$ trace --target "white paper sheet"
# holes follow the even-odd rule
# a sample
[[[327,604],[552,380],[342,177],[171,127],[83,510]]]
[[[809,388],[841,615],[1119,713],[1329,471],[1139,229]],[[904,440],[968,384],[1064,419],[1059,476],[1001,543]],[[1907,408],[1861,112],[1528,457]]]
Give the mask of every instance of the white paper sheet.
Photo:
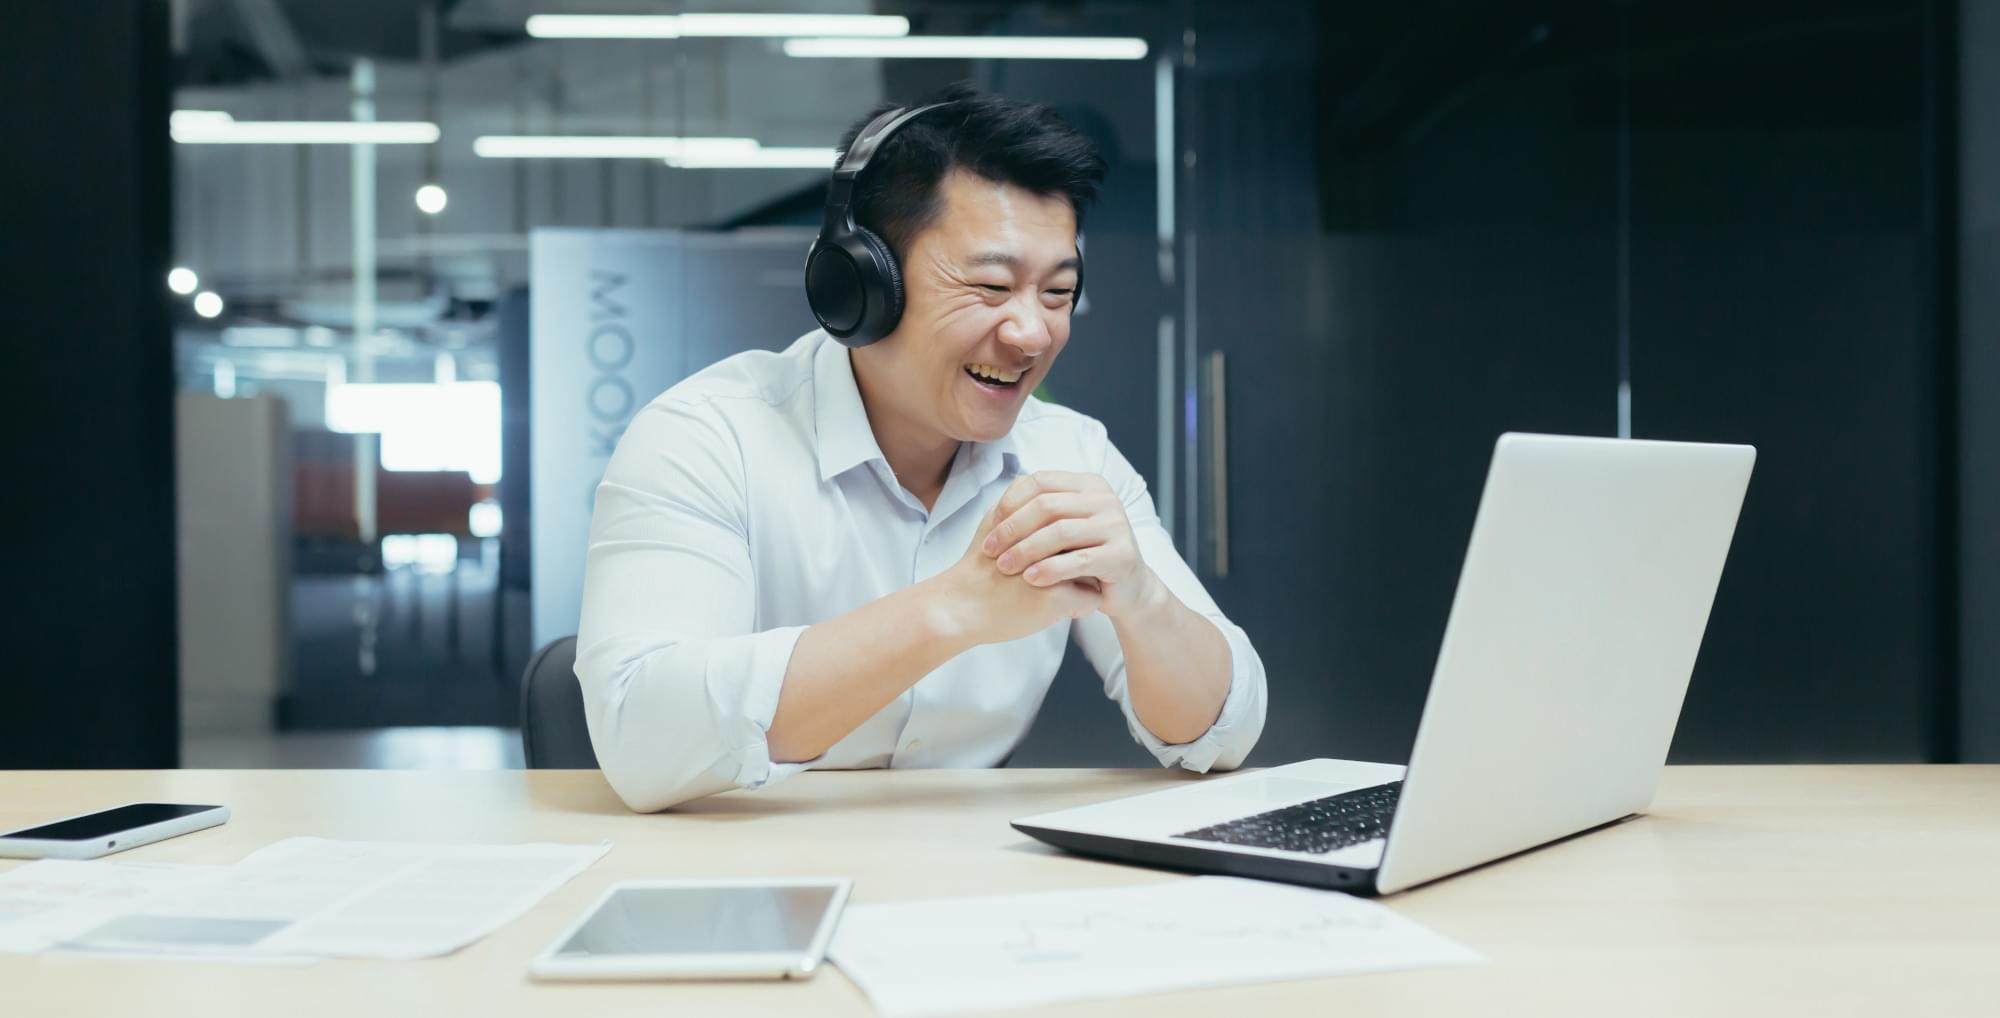
[[[0,875],[0,950],[58,949],[125,954],[187,956],[264,961],[325,957],[404,959],[447,954],[479,939],[518,915],[603,855],[610,845],[533,844],[500,846],[332,841],[297,837],[269,846],[231,866],[149,867],[133,863],[43,861]]]
[[[119,861],[44,860],[23,864],[0,875],[0,952],[35,952],[79,934],[164,891],[219,878],[224,867],[216,866],[138,863]]]
[[[1060,1002],[1244,983],[1483,963],[1484,957],[1375,903],[1339,893],[1228,877],[1201,877],[1128,887],[853,907],[843,915],[830,957],[885,1014],[896,1016],[1024,1007]]]

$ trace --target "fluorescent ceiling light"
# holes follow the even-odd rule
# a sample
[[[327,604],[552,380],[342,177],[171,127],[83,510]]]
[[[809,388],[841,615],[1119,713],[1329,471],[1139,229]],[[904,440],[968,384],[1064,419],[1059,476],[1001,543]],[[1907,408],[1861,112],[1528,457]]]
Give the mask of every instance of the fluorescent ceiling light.
[[[193,109],[173,110],[170,116],[170,125],[175,131],[186,127],[191,128],[206,125],[225,124],[233,122],[233,116],[225,111]]]
[[[687,37],[769,37],[824,36],[899,37],[909,34],[908,19],[900,16],[850,15],[757,14],[692,13],[680,15],[533,15],[526,20],[526,33],[535,38],[664,39]]]
[[[680,34],[680,18],[673,15],[533,15],[526,19],[526,34],[538,38],[678,38]]]
[[[206,111],[175,111],[169,127],[173,140],[183,144],[427,144],[437,142],[439,135],[437,124],[426,122],[365,121],[237,121],[224,114],[215,116]]]
[[[912,36],[901,38],[789,38],[782,44],[786,55],[796,57],[854,57],[897,58],[1135,60],[1144,58],[1149,50],[1143,38],[1107,37],[951,36]]]
[[[759,147],[755,139],[706,137],[692,138],[630,136],[508,136],[490,135],[476,138],[473,145],[475,155],[487,158],[639,158],[659,160],[756,152]]]
[[[743,14],[689,13],[680,16],[682,36],[737,37],[783,37],[806,36],[850,37],[904,37],[910,32],[908,19],[900,16],[858,15]]]
[[[829,171],[834,167],[835,149],[828,147],[763,147],[750,152],[726,154],[693,154],[667,159],[668,165],[688,169],[807,168]]]

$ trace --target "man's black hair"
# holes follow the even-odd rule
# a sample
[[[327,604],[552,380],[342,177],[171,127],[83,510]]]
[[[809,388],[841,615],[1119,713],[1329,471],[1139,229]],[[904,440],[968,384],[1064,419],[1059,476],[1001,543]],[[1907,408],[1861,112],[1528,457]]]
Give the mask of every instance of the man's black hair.
[[[853,197],[856,223],[880,235],[900,259],[906,258],[910,241],[940,214],[939,183],[952,169],[964,170],[991,181],[1013,185],[1042,196],[1067,198],[1081,232],[1085,208],[1094,200],[1107,166],[1094,145],[1050,107],[987,93],[967,83],[957,83],[909,107],[948,102],[950,106],[927,113],[901,127],[872,157]],[[878,115],[906,104],[886,103],[869,112],[844,133],[838,147],[843,156],[864,126]]]

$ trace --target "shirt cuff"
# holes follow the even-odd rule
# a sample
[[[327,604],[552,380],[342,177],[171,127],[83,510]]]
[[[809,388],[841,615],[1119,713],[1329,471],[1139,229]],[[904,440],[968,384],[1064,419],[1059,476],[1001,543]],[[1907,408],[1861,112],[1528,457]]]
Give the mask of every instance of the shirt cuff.
[[[1135,737],[1166,767],[1178,766],[1202,774],[1222,763],[1225,770],[1241,765],[1263,727],[1265,697],[1259,662],[1243,631],[1223,617],[1204,615],[1222,633],[1231,657],[1231,683],[1219,716],[1201,736],[1188,743],[1166,744],[1128,712],[1128,720]]]
[[[745,789],[759,788],[810,768],[818,760],[795,763],[774,763],[770,758],[767,733],[775,715],[785,675],[795,646],[807,626],[777,628],[719,643],[707,662],[707,687],[727,755],[725,767],[734,766],[733,783]]]

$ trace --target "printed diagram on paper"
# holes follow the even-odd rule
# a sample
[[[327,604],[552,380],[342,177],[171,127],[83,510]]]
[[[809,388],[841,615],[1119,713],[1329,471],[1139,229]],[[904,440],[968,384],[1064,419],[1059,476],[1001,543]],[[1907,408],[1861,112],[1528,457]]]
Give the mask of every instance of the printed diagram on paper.
[[[834,960],[886,1014],[903,1015],[1014,1007],[1201,987],[1483,962],[1481,955],[1415,924],[1382,905],[1338,893],[1228,877],[1200,877],[1133,886],[848,908],[831,951]]]

